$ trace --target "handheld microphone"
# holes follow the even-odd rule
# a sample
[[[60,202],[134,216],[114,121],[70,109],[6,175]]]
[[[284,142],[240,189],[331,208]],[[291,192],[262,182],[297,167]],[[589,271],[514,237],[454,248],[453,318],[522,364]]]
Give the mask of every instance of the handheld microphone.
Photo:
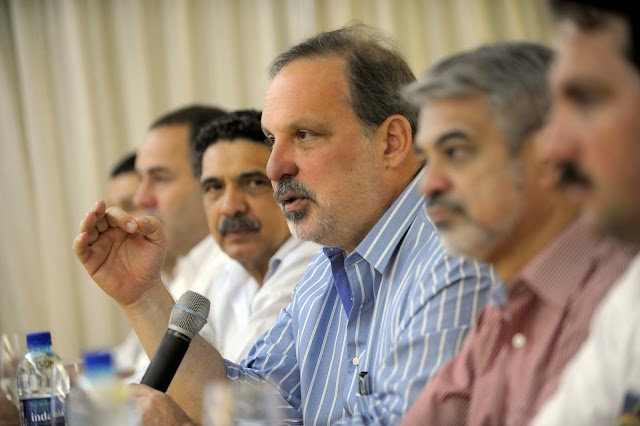
[[[210,301],[205,297],[193,291],[186,291],[178,300],[174,306],[171,314],[168,329],[140,382],[162,392],[166,392],[186,352],[191,341],[199,332],[207,321],[210,305]]]

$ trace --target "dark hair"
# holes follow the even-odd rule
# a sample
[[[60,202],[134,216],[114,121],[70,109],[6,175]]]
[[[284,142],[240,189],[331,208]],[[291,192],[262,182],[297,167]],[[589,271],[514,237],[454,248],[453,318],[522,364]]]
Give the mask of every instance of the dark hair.
[[[200,105],[190,105],[179,109],[171,111],[158,118],[151,124],[150,129],[153,129],[164,126],[179,125],[186,125],[189,129],[189,145],[192,166],[195,161],[195,147],[196,139],[202,127],[211,121],[226,114],[226,111],[216,107]],[[198,176],[194,168],[194,176]]]
[[[112,169],[110,174],[110,178],[112,179],[121,174],[135,172],[135,166],[136,154],[137,153],[133,152],[128,154],[118,161]]]
[[[414,135],[417,126],[418,110],[400,94],[400,89],[415,80],[415,76],[393,40],[376,29],[360,23],[354,23],[337,30],[320,33],[292,47],[280,55],[270,64],[268,71],[270,78],[274,78],[281,69],[289,63],[298,59],[336,55],[345,59],[346,67],[346,76],[349,86],[349,100],[352,109],[365,128],[369,137],[381,123],[394,113],[405,116],[411,125]]]
[[[549,0],[549,4],[552,11],[557,19],[561,19],[566,18],[572,20],[581,29],[586,32],[601,30],[607,23],[607,15],[614,15],[624,20],[627,25],[628,37],[622,52],[627,59],[632,63],[638,72],[640,72],[640,15],[635,10],[637,6],[634,0]]]
[[[453,55],[435,64],[416,82],[407,87],[405,92],[408,99],[419,107],[431,99],[471,96],[476,93],[483,93],[487,96],[490,108],[497,123],[509,142],[511,152],[518,152],[529,134],[543,125],[551,104],[550,94],[547,85],[547,73],[553,58],[553,51],[547,47],[529,42],[505,42],[489,44]]]
[[[237,139],[248,140],[262,145],[269,146],[261,127],[261,111],[253,110],[239,110],[220,117],[210,122],[202,128],[196,138],[195,147],[194,163],[193,166],[198,178],[202,172],[202,162],[204,154],[208,147],[216,143],[221,140],[230,141]]]

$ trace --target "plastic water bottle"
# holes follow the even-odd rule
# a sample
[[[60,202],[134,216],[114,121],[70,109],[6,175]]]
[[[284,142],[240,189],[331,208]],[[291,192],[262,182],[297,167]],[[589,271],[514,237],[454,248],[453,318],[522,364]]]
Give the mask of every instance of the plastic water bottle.
[[[84,374],[78,378],[76,386],[71,388],[67,403],[67,426],[81,425],[104,426],[116,425],[120,426],[135,425],[137,420],[135,403],[126,386],[116,375],[112,357],[109,352],[87,352],[84,356]]]
[[[51,350],[51,336],[49,332],[28,333],[26,340],[28,352],[18,366],[17,373],[17,391],[20,402],[21,416],[21,425],[26,426],[64,426],[64,412],[51,413],[51,380],[53,364],[61,359]]]

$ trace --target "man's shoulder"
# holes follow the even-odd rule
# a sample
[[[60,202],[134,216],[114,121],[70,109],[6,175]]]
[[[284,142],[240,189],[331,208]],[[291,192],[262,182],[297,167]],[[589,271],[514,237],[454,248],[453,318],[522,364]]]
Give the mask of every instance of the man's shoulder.
[[[412,269],[412,279],[415,283],[416,291],[424,291],[437,292],[447,287],[462,284],[468,285],[472,283],[480,288],[489,288],[498,282],[490,265],[476,260],[447,253],[444,248],[426,248],[416,254],[416,260]]]
[[[483,291],[490,288],[496,281],[495,273],[489,265],[469,258],[449,253],[445,249],[434,225],[429,218],[425,209],[421,209],[414,219],[397,251],[393,262],[388,271],[398,279],[399,272],[404,276],[404,280],[410,283],[408,291],[412,293],[435,294],[447,287],[463,284],[468,286],[472,285]]]
[[[436,229],[426,213],[426,209],[422,208],[416,215],[399,245],[393,259],[394,264],[396,268],[407,269],[412,272],[417,276],[431,273],[435,270],[456,268],[463,264],[471,262],[470,260],[448,253],[444,247]]]

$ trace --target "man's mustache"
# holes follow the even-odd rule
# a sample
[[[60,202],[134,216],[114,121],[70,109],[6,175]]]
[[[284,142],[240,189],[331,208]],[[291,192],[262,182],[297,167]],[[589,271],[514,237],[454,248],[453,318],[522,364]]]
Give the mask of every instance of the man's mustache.
[[[466,216],[466,211],[463,203],[455,200],[445,198],[444,193],[437,193],[432,196],[426,198],[426,205],[427,209],[438,207],[450,210],[455,212],[461,215]]]
[[[558,169],[557,182],[560,187],[580,186],[587,188],[592,186],[592,182],[587,176],[576,164],[572,163],[565,163],[560,165]]]
[[[274,197],[277,201],[281,197],[282,197],[288,193],[293,193],[297,195],[305,198],[312,202],[318,204],[311,190],[304,185],[298,181],[293,177],[289,177],[277,182],[274,191]]]
[[[245,216],[232,216],[230,217],[224,217],[221,221],[218,227],[219,233],[223,236],[230,232],[243,231],[256,231],[260,230],[261,226],[260,222],[256,220],[249,218]]]

